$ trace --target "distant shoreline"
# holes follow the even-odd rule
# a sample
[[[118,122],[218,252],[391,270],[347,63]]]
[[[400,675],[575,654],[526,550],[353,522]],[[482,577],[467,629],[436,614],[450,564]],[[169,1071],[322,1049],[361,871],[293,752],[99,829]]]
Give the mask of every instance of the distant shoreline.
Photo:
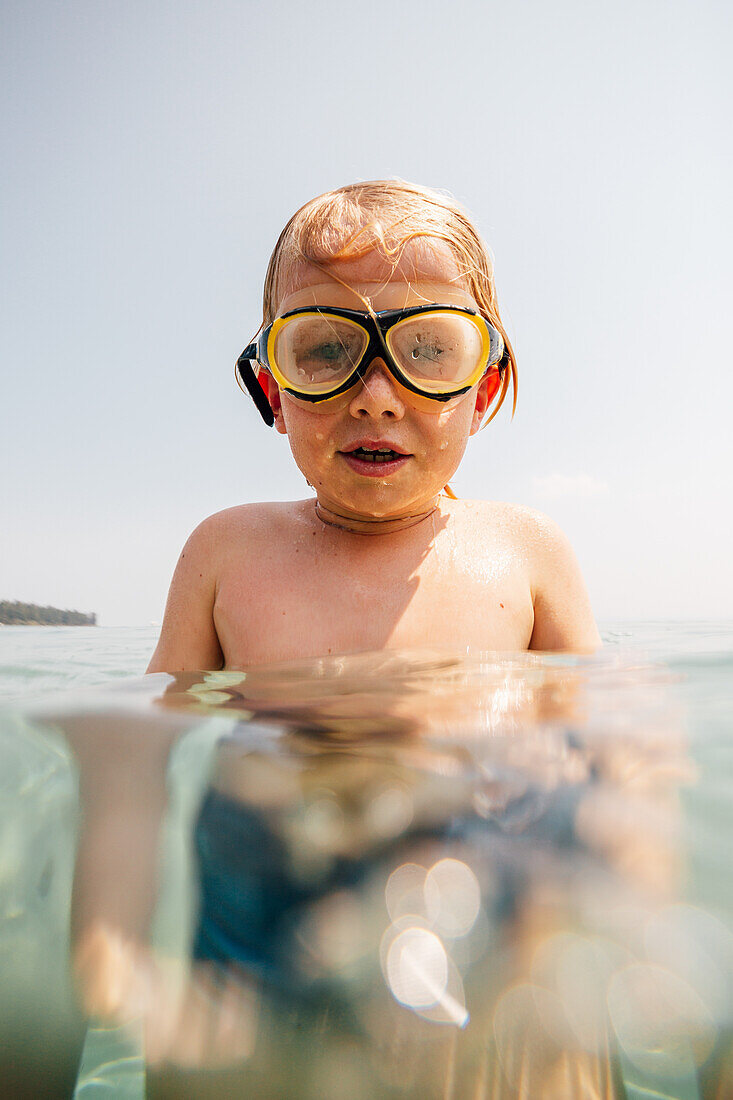
[[[74,625],[97,626],[97,613],[84,613],[74,610],[64,610],[49,606],[43,606],[17,601],[0,601],[0,625],[11,626],[15,625],[30,626],[41,626]]]

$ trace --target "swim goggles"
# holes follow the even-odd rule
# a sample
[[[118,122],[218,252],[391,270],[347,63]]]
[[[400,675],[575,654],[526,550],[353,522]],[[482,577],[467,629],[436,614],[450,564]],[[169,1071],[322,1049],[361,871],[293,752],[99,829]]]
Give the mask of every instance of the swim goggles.
[[[504,344],[498,331],[479,313],[459,306],[431,304],[371,313],[337,307],[301,307],[278,317],[240,354],[235,370],[268,426],[274,423],[272,410],[257,377],[262,368],[270,373],[282,390],[302,401],[318,403],[337,397],[355,386],[365,375],[372,361],[380,357],[398,383],[414,394],[443,403],[468,391],[495,364],[503,372]]]

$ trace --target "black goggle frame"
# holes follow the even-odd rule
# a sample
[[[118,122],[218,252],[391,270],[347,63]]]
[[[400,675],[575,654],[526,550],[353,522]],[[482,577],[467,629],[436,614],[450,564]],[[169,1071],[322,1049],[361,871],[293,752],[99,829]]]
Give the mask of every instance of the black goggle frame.
[[[453,311],[479,318],[486,326],[490,339],[490,355],[483,374],[496,364],[502,375],[506,367],[503,341],[499,332],[479,312],[463,307],[436,303],[393,310],[380,311],[374,314],[338,307],[301,307],[283,314],[280,320],[306,313],[320,313],[342,317],[356,322],[369,333],[369,343],[355,368],[340,386],[325,394],[306,394],[288,386],[280,386],[290,395],[302,401],[317,403],[336,397],[352,388],[364,377],[375,357],[383,359],[394,378],[406,389],[424,398],[444,402],[466,393],[475,382],[445,393],[428,392],[418,387],[402,372],[388,349],[385,337],[391,327],[404,319],[424,313],[439,311]],[[236,371],[268,427],[274,425],[274,415],[252,365],[254,361],[262,368],[270,370],[267,347],[274,320],[241,354],[236,363]]]

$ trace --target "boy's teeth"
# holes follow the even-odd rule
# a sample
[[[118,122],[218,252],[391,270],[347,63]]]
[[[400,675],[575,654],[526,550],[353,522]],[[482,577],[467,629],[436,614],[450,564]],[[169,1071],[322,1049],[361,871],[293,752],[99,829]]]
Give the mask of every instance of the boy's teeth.
[[[390,449],[385,448],[381,448],[377,450],[368,450],[360,447],[351,452],[359,459],[378,463],[392,460],[397,457],[397,453]]]

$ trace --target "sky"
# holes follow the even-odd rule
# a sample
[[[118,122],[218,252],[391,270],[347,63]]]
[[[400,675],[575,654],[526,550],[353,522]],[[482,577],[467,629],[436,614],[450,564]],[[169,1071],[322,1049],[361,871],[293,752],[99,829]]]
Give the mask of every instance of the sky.
[[[355,180],[396,176],[449,191],[468,207],[494,254],[500,309],[519,359],[519,402],[513,420],[507,405],[470,446],[452,485],[460,497],[510,500],[548,512],[566,530],[578,554],[598,620],[733,618],[731,571],[733,481],[731,336],[733,161],[730,136],[733,9],[727,2],[543,0],[370,0],[370,4],[161,0],[4,0],[0,30],[2,193],[0,597],[95,612],[108,627],[159,622],[174,564],[190,531],[208,514],[246,501],[302,498],[309,493],[282,436],[266,428],[234,382],[233,362],[260,325],[263,275],[276,238],[293,211],[316,194]]]

